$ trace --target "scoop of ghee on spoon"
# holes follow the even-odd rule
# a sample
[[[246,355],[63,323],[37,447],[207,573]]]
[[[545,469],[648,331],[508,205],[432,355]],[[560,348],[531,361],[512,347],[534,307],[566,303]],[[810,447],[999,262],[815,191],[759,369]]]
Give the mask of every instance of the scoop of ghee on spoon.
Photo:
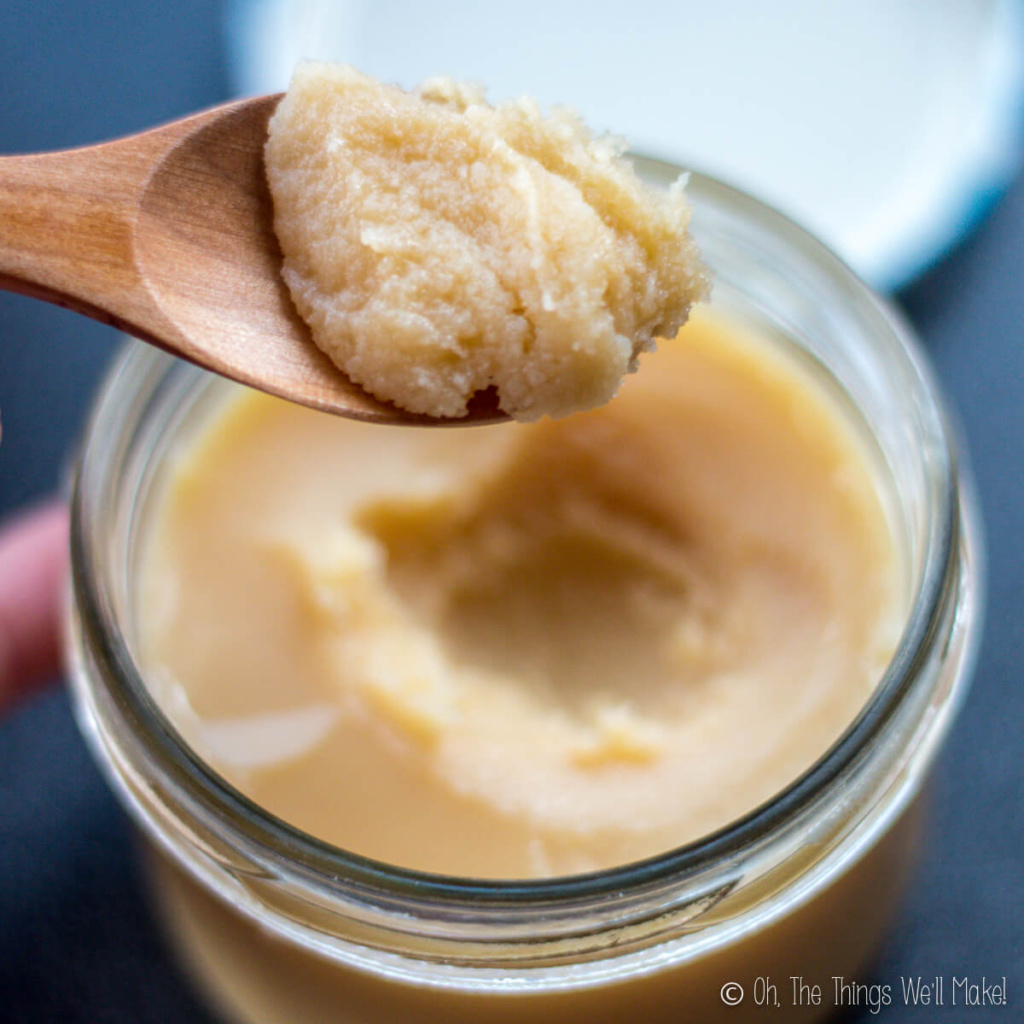
[[[280,95],[231,103],[128,138],[72,151],[0,158],[0,287],[50,301],[105,322],[229,378],[319,410],[377,423],[459,424],[563,414],[607,401],[658,333],[673,333],[708,287],[688,229],[689,209],[679,191],[658,194],[641,184],[614,146],[562,111],[545,118],[529,101],[490,107],[479,90],[442,82],[408,94],[341,67],[312,65],[300,69],[277,118]]]

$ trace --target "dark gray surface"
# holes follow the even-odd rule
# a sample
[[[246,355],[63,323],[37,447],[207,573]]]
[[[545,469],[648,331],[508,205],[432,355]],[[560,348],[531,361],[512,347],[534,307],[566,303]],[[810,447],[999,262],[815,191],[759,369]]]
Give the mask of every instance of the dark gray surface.
[[[930,352],[969,438],[983,506],[990,556],[988,622],[975,685],[945,753],[936,788],[934,823],[921,871],[877,970],[877,981],[896,985],[900,975],[1008,976],[1009,1008],[890,1008],[844,1016],[844,1022],[1006,1022],[1024,1020],[1024,753],[1021,749],[1024,568],[1019,516],[1024,500],[1024,182],[1017,182],[978,234],[901,297]],[[168,958],[148,915],[133,861],[130,829],[90,762],[71,722],[65,695],[57,691],[37,699],[0,725],[0,1020],[71,1024],[209,1022]],[[225,98],[219,8],[213,0],[180,0],[173,4],[91,2],[16,4],[0,3],[0,154],[67,146],[123,134]],[[0,515],[54,488],[114,339],[107,328],[22,298],[0,295],[0,403],[5,429],[0,454]]]

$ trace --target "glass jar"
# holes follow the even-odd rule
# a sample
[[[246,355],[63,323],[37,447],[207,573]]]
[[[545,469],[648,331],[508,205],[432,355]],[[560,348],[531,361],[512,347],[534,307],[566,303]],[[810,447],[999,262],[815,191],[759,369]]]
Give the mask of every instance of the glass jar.
[[[427,1021],[621,1021],[631,1014],[645,1021],[812,1020],[835,1005],[834,977],[852,980],[870,959],[912,865],[919,794],[966,687],[979,631],[981,597],[978,534],[972,496],[933,378],[905,324],[820,244],[775,212],[721,183],[693,174],[694,232],[716,277],[714,305],[797,357],[866,437],[912,596],[905,633],[872,698],[831,749],[783,792],[712,836],[644,861],[589,875],[534,882],[484,882],[428,875],[377,863],[319,842],[262,810],[227,783],[190,749],[150,695],[135,657],[133,583],[146,510],[170,447],[216,403],[219,381],[146,345],[131,344],[110,372],[91,419],[74,490],[72,527],[73,589],[69,625],[74,694],[81,727],[113,785],[152,844],[151,863],[159,905],[188,964],[226,1018],[247,1024]],[[639,159],[640,171],[659,184],[671,182],[679,168]],[[823,987],[819,1001],[792,986],[793,976]]]

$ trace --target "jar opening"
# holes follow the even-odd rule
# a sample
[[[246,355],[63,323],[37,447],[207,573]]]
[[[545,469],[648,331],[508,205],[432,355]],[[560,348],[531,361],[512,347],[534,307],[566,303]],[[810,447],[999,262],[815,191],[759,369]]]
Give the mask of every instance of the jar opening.
[[[828,330],[849,349],[837,386],[849,390],[857,380],[855,401],[878,434],[889,473],[898,478],[913,460],[918,493],[902,514],[915,538],[914,587],[907,624],[892,661],[865,707],[828,752],[775,798],[709,836],[654,857],[599,872],[537,881],[479,880],[437,876],[380,863],[326,844],[267,813],[215,773],[184,741],[149,693],[126,627],[133,583],[131,551],[139,524],[139,510],[155,471],[161,441],[189,412],[200,372],[139,346],[129,351],[114,370],[94,411],[74,493],[72,524],[73,587],[81,634],[118,714],[129,724],[136,746],[146,749],[161,787],[203,824],[219,821],[245,837],[246,850],[287,861],[292,871],[327,887],[340,886],[386,906],[408,898],[444,906],[455,915],[465,906],[492,908],[496,914],[617,897],[625,891],[654,890],[668,880],[695,879],[711,866],[739,860],[796,823],[827,792],[842,786],[886,729],[913,690],[955,598],[962,540],[957,484],[948,432],[929,374],[902,324],[814,239],[753,199],[698,174],[689,181],[698,212],[693,227],[713,267],[718,256],[731,261],[742,276],[753,310],[781,286],[792,290],[799,279],[806,324],[786,325],[801,342],[829,310]],[[669,165],[640,159],[642,173],[666,182],[679,173]],[[882,411],[895,399],[904,409],[896,425]],[[822,362],[830,354],[808,349],[808,357]]]

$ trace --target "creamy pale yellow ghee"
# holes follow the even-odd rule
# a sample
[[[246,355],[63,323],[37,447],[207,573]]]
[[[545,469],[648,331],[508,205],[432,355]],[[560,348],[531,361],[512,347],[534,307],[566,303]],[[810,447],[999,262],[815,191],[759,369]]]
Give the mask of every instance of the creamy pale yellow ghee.
[[[764,802],[813,763],[856,716],[884,669],[906,614],[903,577],[869,457],[842,413],[805,371],[762,339],[704,313],[658,350],[609,406],[562,420],[448,431],[361,425],[226,387],[216,415],[175,454],[149,527],[140,574],[141,653],[157,697],[196,750],[253,800],[291,823],[344,848],[399,865],[470,877],[541,877],[597,869],[651,855],[707,834]]]
[[[419,414],[462,417],[475,393],[493,387],[501,409],[520,420],[564,415],[607,402],[658,334],[675,334],[694,303],[707,295],[707,277],[688,229],[691,210],[679,181],[669,190],[652,188],[622,159],[623,141],[593,135],[575,113],[560,107],[545,116],[534,100],[523,99],[490,106],[479,87],[433,78],[411,94],[340,65],[309,63],[298,66],[288,91],[271,119],[265,157],[286,283],[317,344],[348,376],[373,394]]]

